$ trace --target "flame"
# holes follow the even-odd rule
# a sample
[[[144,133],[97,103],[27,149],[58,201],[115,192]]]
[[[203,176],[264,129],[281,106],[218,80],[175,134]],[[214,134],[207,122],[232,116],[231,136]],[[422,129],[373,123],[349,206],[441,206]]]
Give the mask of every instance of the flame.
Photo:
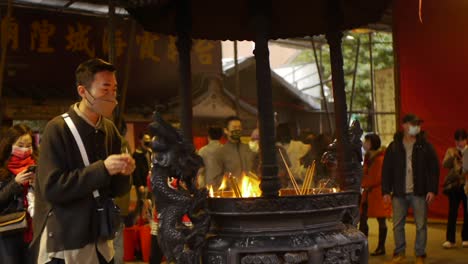
[[[260,180],[254,175],[250,176],[243,174],[241,182],[241,193],[243,198],[252,197],[260,197],[262,192],[261,193],[260,186]]]
[[[209,197],[214,197],[214,195],[213,186],[211,185],[210,184],[208,188],[209,190]]]
[[[220,187],[219,186],[218,191],[221,191],[226,189],[227,185],[227,176],[225,175],[222,180]]]

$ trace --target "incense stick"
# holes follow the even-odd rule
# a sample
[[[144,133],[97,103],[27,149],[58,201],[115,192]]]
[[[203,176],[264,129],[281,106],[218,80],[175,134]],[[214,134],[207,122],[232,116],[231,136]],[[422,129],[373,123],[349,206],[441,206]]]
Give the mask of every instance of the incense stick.
[[[312,190],[311,189],[313,182],[315,174],[316,168],[316,162],[314,159],[312,166],[309,179],[308,185],[306,191],[307,189],[307,194],[311,194],[310,193]]]
[[[325,189],[328,184],[329,183],[331,179],[328,179],[324,186],[325,186],[325,187],[321,187],[318,193],[319,195],[323,189]]]
[[[303,193],[304,195],[308,194],[309,183],[311,174],[312,168],[313,167],[309,166],[303,186]]]
[[[293,185],[294,189],[296,193],[296,195],[300,194],[300,191],[297,183],[286,161],[280,148],[278,148],[278,150],[285,166],[287,170],[288,174]]]
[[[315,160],[312,165],[313,166],[308,166],[305,176],[304,181],[302,186],[302,190],[301,194],[305,195],[309,193],[309,189],[311,185],[314,172],[315,172]]]
[[[241,198],[242,196],[242,194],[237,184],[236,178],[231,175],[228,176],[230,177],[228,177],[231,183],[232,187],[233,190],[236,197],[237,198]]]
[[[309,165],[306,170],[304,179],[301,190],[301,194],[304,195],[306,191],[308,179],[309,178],[310,170],[311,167]]]

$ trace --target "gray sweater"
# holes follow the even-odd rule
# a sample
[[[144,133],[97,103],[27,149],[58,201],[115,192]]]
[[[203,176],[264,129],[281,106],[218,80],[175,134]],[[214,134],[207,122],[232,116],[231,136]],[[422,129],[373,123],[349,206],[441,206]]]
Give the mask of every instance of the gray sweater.
[[[216,191],[221,183],[222,179],[224,175],[230,173],[234,176],[239,178],[243,172],[247,173],[251,171],[255,171],[253,167],[254,159],[256,154],[250,150],[249,146],[245,144],[241,143],[236,144],[228,141],[228,142],[216,151],[214,155],[215,159],[214,166],[213,170],[210,171],[208,176],[208,170],[206,177],[207,181],[206,185],[212,184]],[[210,179],[210,182],[207,180]]]

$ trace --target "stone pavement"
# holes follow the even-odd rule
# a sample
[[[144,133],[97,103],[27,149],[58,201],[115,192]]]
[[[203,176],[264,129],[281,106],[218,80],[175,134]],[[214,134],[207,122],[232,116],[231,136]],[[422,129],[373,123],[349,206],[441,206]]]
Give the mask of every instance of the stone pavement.
[[[446,224],[439,224],[433,223],[429,225],[428,231],[427,254],[426,264],[468,264],[468,248],[461,248],[461,225],[457,225],[457,248],[447,250],[441,247],[442,243],[445,242],[445,236]],[[392,224],[390,220],[387,220],[387,225],[389,229],[386,245],[386,256],[376,257],[369,257],[369,264],[382,264],[386,261],[391,259],[394,247]],[[414,263],[415,259],[414,254],[414,242],[416,229],[414,223],[407,223],[406,228],[406,238],[407,246],[406,253],[407,257],[406,264]],[[378,227],[376,219],[369,219],[370,230],[369,233],[369,248],[370,252],[374,251],[377,245],[378,239]]]

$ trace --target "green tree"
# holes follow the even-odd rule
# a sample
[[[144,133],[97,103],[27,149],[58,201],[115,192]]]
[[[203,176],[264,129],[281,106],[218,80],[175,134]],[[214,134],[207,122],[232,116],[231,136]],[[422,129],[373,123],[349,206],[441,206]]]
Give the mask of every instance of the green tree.
[[[342,49],[343,53],[345,78],[345,89],[347,97],[347,106],[349,111],[352,88],[352,83],[358,39],[360,39],[361,44],[360,46],[355,87],[355,95],[353,103],[353,111],[368,111],[371,109],[372,101],[371,86],[369,40],[371,35],[367,34],[352,33],[350,32],[343,39]],[[393,67],[393,53],[392,34],[384,32],[372,32],[372,50],[374,70],[384,69]],[[331,80],[331,69],[329,51],[328,45],[324,45],[318,49],[321,54],[320,58],[322,67],[322,75],[324,80]],[[294,64],[301,64],[315,62],[312,49],[304,50],[293,61]],[[359,114],[353,116],[359,120],[365,130],[371,130],[370,119],[368,115]],[[329,87],[332,83],[327,83]]]

